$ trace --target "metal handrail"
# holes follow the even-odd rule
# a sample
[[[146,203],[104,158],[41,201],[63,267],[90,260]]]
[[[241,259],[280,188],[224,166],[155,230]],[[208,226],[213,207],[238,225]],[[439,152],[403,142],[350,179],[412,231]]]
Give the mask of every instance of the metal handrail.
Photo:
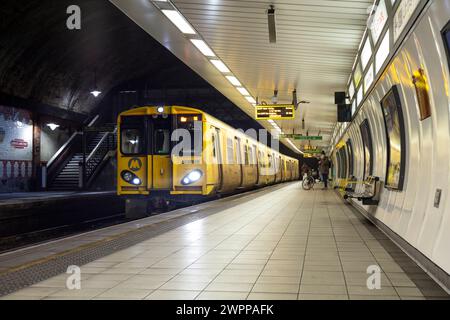
[[[46,167],[49,168],[56,160],[69,146],[76,137],[76,136],[81,134],[81,132],[76,132],[72,134],[72,135],[66,143],[53,155],[51,159],[47,162]]]
[[[110,147],[110,144],[105,145],[105,142],[108,143],[110,134],[114,138],[117,132],[117,128],[112,132],[106,132],[95,147],[91,152],[88,157],[86,157],[80,162],[80,166],[79,185],[81,188],[85,187],[86,182],[90,179],[93,173],[101,162],[102,162],[104,157],[115,145],[114,140]],[[96,159],[95,156],[99,154],[100,151],[102,151],[102,156]]]

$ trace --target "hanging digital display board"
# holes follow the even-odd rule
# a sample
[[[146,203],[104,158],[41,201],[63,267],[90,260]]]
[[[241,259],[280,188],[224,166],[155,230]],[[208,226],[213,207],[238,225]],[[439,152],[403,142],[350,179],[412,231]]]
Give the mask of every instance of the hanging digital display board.
[[[403,116],[401,104],[397,86],[393,86],[381,102],[384,119],[388,146],[387,159],[387,167],[385,187],[389,189],[402,190],[403,188],[405,165],[405,133]]]
[[[279,120],[294,119],[295,115],[295,110],[294,105],[284,105],[278,104],[276,105],[258,105],[255,107],[256,111],[256,120]]]

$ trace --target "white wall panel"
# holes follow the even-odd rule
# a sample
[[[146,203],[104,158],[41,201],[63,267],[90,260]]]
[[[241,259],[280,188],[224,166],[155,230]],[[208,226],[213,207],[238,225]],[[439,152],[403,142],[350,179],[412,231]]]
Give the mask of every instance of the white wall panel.
[[[421,252],[448,274],[450,270],[450,192],[449,184],[450,180],[450,77],[447,58],[441,32],[450,19],[450,1],[434,0],[426,9],[368,97],[344,135],[343,140],[351,138],[354,146],[354,174],[360,181],[363,176],[364,161],[362,140],[359,127],[364,120],[368,118],[372,135],[374,155],[373,174],[379,177],[384,183],[386,173],[387,153],[387,145],[384,122],[380,102],[393,85],[398,85],[404,120],[406,137],[406,155],[405,178],[403,191],[394,191],[383,188],[379,206],[365,206],[364,209]],[[413,72],[420,68],[424,70],[428,80],[431,109],[431,117],[421,122],[415,88],[412,82]],[[434,208],[434,200],[436,189],[442,189],[440,208]],[[358,201],[353,202],[360,205]]]

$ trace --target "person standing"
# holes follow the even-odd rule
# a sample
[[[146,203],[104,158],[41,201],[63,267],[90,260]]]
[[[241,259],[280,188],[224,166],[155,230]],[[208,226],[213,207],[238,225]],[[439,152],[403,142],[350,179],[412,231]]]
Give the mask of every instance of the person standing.
[[[327,189],[328,187],[328,180],[329,172],[331,165],[331,163],[327,156],[326,156],[324,151],[323,150],[319,161],[319,172],[324,183],[324,189]]]

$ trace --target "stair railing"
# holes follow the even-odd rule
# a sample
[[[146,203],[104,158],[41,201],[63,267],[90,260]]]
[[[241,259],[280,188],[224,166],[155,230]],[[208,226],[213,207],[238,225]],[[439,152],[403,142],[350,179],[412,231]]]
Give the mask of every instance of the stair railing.
[[[76,131],[78,132],[73,133],[66,143],[57,151],[47,163],[41,167],[41,188],[46,189],[68,162],[73,155],[78,151],[81,151],[80,148],[82,141],[83,132]],[[101,116],[97,115],[87,124],[87,127],[92,127],[96,124],[100,117]]]
[[[90,183],[95,175],[97,170],[104,161],[108,153],[116,149],[116,141],[117,127],[111,132],[105,132],[104,134],[98,143],[90,153],[88,156],[85,151],[83,154],[83,158],[79,165],[79,188],[82,189],[86,188]],[[83,150],[87,149],[84,146]]]

